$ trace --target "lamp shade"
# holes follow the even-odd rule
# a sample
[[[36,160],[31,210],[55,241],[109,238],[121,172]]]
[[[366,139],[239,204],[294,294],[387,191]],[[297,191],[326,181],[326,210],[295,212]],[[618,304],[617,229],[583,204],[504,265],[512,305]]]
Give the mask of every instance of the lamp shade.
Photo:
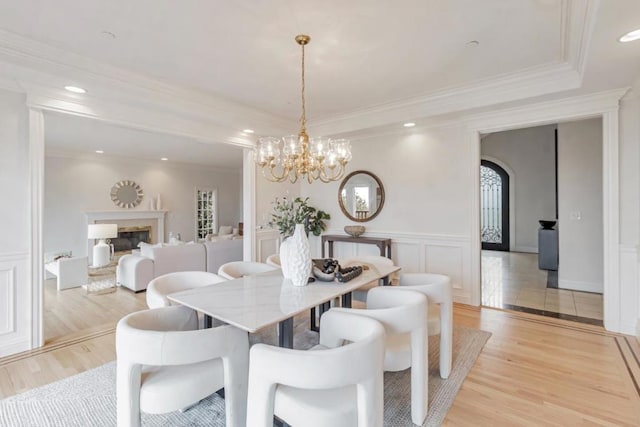
[[[118,236],[118,224],[88,224],[88,239],[101,239],[114,238]]]

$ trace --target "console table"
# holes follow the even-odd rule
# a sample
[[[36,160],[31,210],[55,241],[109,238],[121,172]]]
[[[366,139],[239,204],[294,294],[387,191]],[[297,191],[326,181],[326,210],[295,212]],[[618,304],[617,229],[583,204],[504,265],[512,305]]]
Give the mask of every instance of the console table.
[[[322,235],[322,257],[325,258],[325,242],[328,242],[328,257],[333,259],[333,246],[334,242],[345,242],[367,244],[371,244],[375,245],[379,248],[381,256],[391,258],[391,238],[355,237],[345,235]]]

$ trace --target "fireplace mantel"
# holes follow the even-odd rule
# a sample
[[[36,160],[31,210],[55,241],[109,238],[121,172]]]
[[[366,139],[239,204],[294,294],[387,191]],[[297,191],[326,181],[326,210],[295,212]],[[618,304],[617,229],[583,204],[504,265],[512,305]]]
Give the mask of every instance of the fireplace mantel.
[[[89,211],[85,212],[89,224],[96,222],[94,221],[113,220],[144,219],[153,219],[164,220],[167,212],[166,210],[155,210],[151,211],[145,210],[118,210],[116,211]]]

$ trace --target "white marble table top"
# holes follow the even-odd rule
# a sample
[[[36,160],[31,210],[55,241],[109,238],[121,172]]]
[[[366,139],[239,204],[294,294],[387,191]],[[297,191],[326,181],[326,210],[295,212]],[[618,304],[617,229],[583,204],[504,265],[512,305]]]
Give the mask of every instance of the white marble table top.
[[[188,307],[251,333],[289,318],[314,307],[355,290],[371,281],[380,279],[400,270],[400,266],[380,266],[365,271],[359,276],[346,283],[317,281],[301,287],[294,286],[290,280],[284,279],[280,270],[254,275],[168,295],[169,300]]]

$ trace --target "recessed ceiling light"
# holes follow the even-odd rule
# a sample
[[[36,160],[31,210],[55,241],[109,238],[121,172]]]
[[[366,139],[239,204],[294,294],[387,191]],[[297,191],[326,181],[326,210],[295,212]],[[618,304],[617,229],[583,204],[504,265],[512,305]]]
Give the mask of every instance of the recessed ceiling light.
[[[85,89],[75,86],[74,86],[69,85],[64,87],[66,90],[74,93],[83,94],[87,92]]]
[[[161,160],[163,161],[167,161],[170,160],[166,157],[162,157]]]
[[[412,122],[406,122],[408,123],[404,123],[403,126],[408,128],[409,127],[414,127],[416,124]]]
[[[102,150],[96,150],[95,152],[98,154],[102,154],[105,152]]]
[[[243,132],[249,134],[255,133],[254,132],[254,130],[250,129],[244,129]]]
[[[466,43],[466,46],[471,47],[477,47],[479,45],[479,41],[475,40],[471,40]]]
[[[621,36],[618,40],[621,42],[629,42],[634,41],[640,39],[640,29],[636,29],[636,30],[631,31]]]

